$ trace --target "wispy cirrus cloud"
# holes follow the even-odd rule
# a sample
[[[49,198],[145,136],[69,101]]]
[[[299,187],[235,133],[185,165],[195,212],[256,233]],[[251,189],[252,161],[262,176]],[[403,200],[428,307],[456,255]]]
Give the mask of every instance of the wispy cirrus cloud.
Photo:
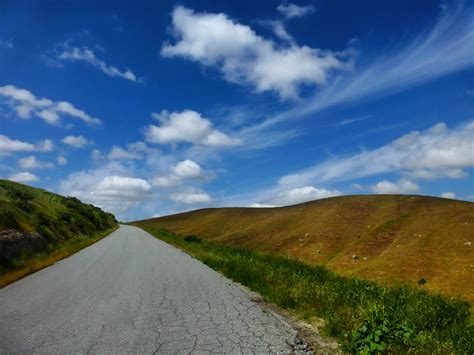
[[[282,177],[278,183],[283,186],[299,186],[303,184],[342,181],[380,174],[396,172],[408,174],[413,178],[461,178],[467,176],[463,169],[474,168],[473,138],[474,134],[474,120],[451,130],[443,123],[439,123],[424,131],[413,131],[404,135],[385,146],[371,150],[367,150],[349,157],[327,160],[301,171]]]
[[[0,39],[0,48],[6,49],[10,49],[14,48],[13,40],[11,39]]]
[[[296,131],[283,133],[272,127],[284,122],[302,118],[334,105],[372,100],[420,85],[446,75],[474,66],[472,54],[474,50],[474,10],[463,2],[458,2],[441,8],[439,17],[430,29],[421,32],[406,44],[400,44],[392,49],[387,48],[383,55],[371,60],[366,58],[364,66],[354,66],[354,70],[344,72],[334,80],[328,82],[325,75],[324,84],[313,96],[301,100],[293,108],[266,116],[258,123],[246,126],[237,132],[242,142],[249,141],[252,149],[265,148],[270,144],[258,144],[266,140],[259,138],[268,134],[273,145],[286,142],[300,134]],[[253,49],[261,41],[268,41],[255,33],[250,27],[234,22],[224,14],[197,13],[182,7],[177,7],[173,13],[173,25],[179,40],[173,45],[165,43],[162,48],[162,54],[166,56],[181,56],[201,63],[207,66],[214,66],[220,63],[225,79],[232,82],[232,70],[237,70],[245,76],[247,72],[239,67],[242,63],[248,63],[250,68],[259,68],[258,55],[248,55]],[[238,77],[240,82],[255,85],[258,92],[267,90],[275,90],[283,97],[295,96],[300,81],[287,68],[301,68],[305,66],[287,64],[275,71],[290,76],[275,85],[271,84],[262,90],[258,89],[258,82],[247,79],[256,77]],[[220,28],[218,38],[209,38],[205,32],[199,31],[200,25]],[[271,74],[271,81],[278,80],[278,76]],[[278,61],[271,60],[272,66],[278,66]],[[237,40],[228,41],[227,35]],[[233,66],[234,59],[241,63]],[[240,58],[241,53],[245,53],[244,58]],[[226,46],[233,42],[232,48]],[[289,47],[291,52],[296,47]],[[312,71],[305,70],[306,75]],[[352,123],[347,121],[340,124]]]
[[[365,116],[349,118],[344,119],[340,121],[333,123],[334,126],[344,126],[352,124],[358,122],[363,121],[371,117],[371,115],[365,115]]]
[[[461,1],[440,8],[440,14],[437,20],[431,28],[421,32],[406,44],[399,44],[391,49],[387,48],[384,53],[371,60],[367,58],[365,65],[361,67],[355,64],[353,71],[340,76],[325,86],[311,97],[304,100],[297,106],[293,108],[268,117],[261,122],[252,127],[252,131],[259,131],[285,121],[301,118],[335,105],[372,100],[408,89],[431,81],[446,75],[474,67],[474,7]]]
[[[103,60],[99,58],[94,50],[85,46],[79,47],[72,46],[65,42],[55,54],[55,60],[61,61],[82,62],[90,65],[105,74],[111,77],[116,77],[135,82],[141,82],[141,81],[132,70],[128,69],[121,70],[114,66],[108,64]]]
[[[251,192],[227,196],[225,205],[251,206],[264,205],[273,206],[307,201],[313,199],[335,196],[344,192],[336,189],[329,189],[325,186],[338,185],[342,182],[350,182],[357,179],[389,174],[400,175],[399,179],[395,181],[383,180],[373,185],[367,187],[371,192],[394,194],[419,193],[421,188],[415,180],[436,179],[448,178],[453,180],[468,177],[468,170],[474,168],[474,153],[473,148],[474,120],[450,129],[444,123],[439,123],[424,131],[412,131],[381,147],[342,157],[338,157],[326,160],[302,170],[283,176],[272,186]],[[366,189],[362,185],[354,183],[348,186],[353,190],[360,191]]]
[[[335,79],[325,84],[313,95],[300,101],[292,108],[262,118],[260,122],[244,127],[237,133],[242,142],[248,142],[243,148],[259,149],[284,143],[300,135],[299,131],[290,131],[280,132],[276,126],[282,123],[303,118],[335,105],[368,101],[418,86],[436,79],[474,66],[474,9],[461,1],[441,8],[438,19],[431,28],[424,30],[407,43],[387,48],[382,55],[371,60],[367,58],[363,66],[354,65],[354,71],[346,71]],[[244,48],[261,40],[250,27],[235,23],[224,14],[197,14],[190,10],[178,7],[173,14],[173,22],[181,39],[175,45],[165,44],[161,52],[166,56],[182,56],[209,65],[216,63],[223,63],[222,69],[226,78],[226,62],[231,70],[238,68],[231,61],[225,62],[228,58],[238,58],[240,51],[238,47]],[[229,30],[220,32],[224,38],[226,33],[233,33],[230,37],[237,38],[241,43],[228,49],[225,45],[234,41],[209,39],[198,31],[191,33],[194,21],[214,24],[219,27],[222,22]],[[292,75],[275,86],[269,85],[269,89],[279,91],[279,84],[283,85],[294,95],[299,81]],[[253,67],[257,63],[255,57],[247,56],[243,60]],[[302,67],[297,65],[284,65],[279,73],[290,73],[288,67]],[[363,119],[357,118],[353,121],[349,119],[339,123],[343,126]],[[274,81],[279,77],[272,76]]]
[[[309,5],[298,5],[293,3],[289,3],[285,4],[282,3],[276,8],[279,13],[287,19],[289,19],[301,17],[306,16],[315,12],[316,10],[315,6]]]

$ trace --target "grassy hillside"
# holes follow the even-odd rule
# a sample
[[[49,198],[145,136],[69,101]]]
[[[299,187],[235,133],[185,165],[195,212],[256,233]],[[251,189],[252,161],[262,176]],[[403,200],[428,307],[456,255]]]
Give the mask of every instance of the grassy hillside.
[[[274,256],[203,240],[196,236],[180,236],[164,230],[146,226],[144,229],[156,237],[183,250],[219,272],[259,293],[265,300],[285,309],[298,318],[303,319],[326,334],[338,338],[343,350],[351,353],[370,354],[378,353],[397,354],[415,353],[420,354],[474,354],[474,326],[470,303],[457,299],[453,299],[405,286],[385,287],[373,282],[352,277],[340,276],[322,266],[313,266],[281,256]],[[332,346],[321,348],[316,342],[317,353],[333,353]]]
[[[387,284],[407,283],[421,288],[454,296],[460,296],[474,303],[474,203],[423,196],[369,195],[335,197],[282,208],[232,208],[206,209],[142,221],[138,225],[165,229],[183,235],[194,234],[206,239],[232,246],[238,246],[275,255],[289,256],[312,265],[324,265],[342,274],[359,276]]]
[[[39,268],[47,259],[53,262],[59,258],[66,256],[98,239],[106,232],[117,226],[117,222],[114,216],[94,206],[81,203],[77,198],[65,197],[40,189],[5,180],[0,180],[0,286],[10,280],[18,278],[8,274],[15,272],[20,276]],[[32,266],[33,259],[36,266]],[[52,254],[56,255],[51,260]],[[19,269],[23,270],[18,274]]]

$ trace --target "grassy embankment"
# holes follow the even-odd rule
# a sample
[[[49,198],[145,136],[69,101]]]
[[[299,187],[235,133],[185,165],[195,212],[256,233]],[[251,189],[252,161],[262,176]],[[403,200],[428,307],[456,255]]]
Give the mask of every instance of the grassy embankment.
[[[68,239],[61,243],[51,244],[46,247],[35,252],[26,253],[19,257],[10,260],[9,265],[4,265],[0,266],[0,288],[53,264],[58,261],[63,259],[98,241],[116,230],[119,227],[117,226],[89,237],[79,236],[75,236]]]
[[[452,299],[407,286],[387,287],[365,280],[337,275],[322,266],[312,266],[285,257],[268,255],[241,248],[231,247],[203,240],[195,236],[184,237],[140,223],[136,223],[141,227],[156,237],[185,251],[219,272],[259,293],[268,301],[309,322],[319,317],[326,321],[322,332],[339,339],[345,351],[370,353],[381,352],[396,352],[473,354],[474,327],[469,303],[458,299]]]
[[[0,233],[6,233],[0,236],[0,288],[16,280],[51,264],[70,255],[108,235],[118,227],[115,217],[94,206],[81,203],[78,199],[55,194],[48,191],[0,179]]]
[[[426,196],[367,195],[363,196],[343,196],[314,201],[298,205],[278,208],[225,208],[205,209],[142,221],[143,225],[147,225],[184,235],[197,235],[204,239],[230,246],[241,247],[271,255],[288,256],[310,265],[322,265],[340,274],[359,277],[375,281],[382,285],[408,284],[414,287],[465,299],[474,304],[474,203]]]

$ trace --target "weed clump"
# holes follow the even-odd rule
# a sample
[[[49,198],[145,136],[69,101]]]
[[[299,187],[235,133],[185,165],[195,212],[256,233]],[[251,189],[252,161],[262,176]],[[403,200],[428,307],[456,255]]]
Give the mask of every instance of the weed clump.
[[[202,242],[201,238],[198,237],[194,235],[191,235],[184,237],[184,241],[188,242],[189,243],[200,243]]]
[[[418,280],[417,284],[421,286],[425,285],[427,282],[428,281],[424,278],[420,278],[422,279]]]

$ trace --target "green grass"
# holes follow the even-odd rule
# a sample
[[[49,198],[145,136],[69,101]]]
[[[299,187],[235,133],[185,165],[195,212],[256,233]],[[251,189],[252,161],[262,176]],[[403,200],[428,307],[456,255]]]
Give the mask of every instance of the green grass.
[[[7,237],[0,239],[0,288],[24,276],[51,264],[97,241],[118,227],[115,217],[95,206],[83,203],[76,198],[62,196],[51,192],[10,181],[0,179],[0,231],[7,230]],[[19,231],[27,233],[18,238],[11,238],[9,230]],[[34,233],[38,233],[35,238],[31,237]]]
[[[85,204],[73,197],[66,197],[44,190],[5,180],[0,180],[0,229],[17,229],[27,232],[37,232],[50,241],[63,240],[71,236],[84,235],[92,235],[99,231],[103,231],[117,225],[117,221],[112,214],[104,212],[99,208],[89,204]]]
[[[299,318],[310,321],[315,317],[323,318],[326,324],[324,330],[326,334],[337,338],[345,351],[363,353],[391,352],[400,353],[412,352],[416,353],[473,354],[474,326],[469,303],[459,299],[453,299],[408,287],[384,287],[369,281],[340,276],[321,266],[310,266],[298,261],[282,257],[267,255],[244,249],[231,247],[206,241],[194,236],[186,238],[166,231],[144,226],[142,228],[156,237],[180,248],[219,272],[261,294],[265,300],[291,312]]]
[[[9,228],[18,229],[28,232],[38,232],[47,238],[55,239],[65,239],[69,236],[78,235],[91,235],[99,231],[106,230],[118,224],[113,215],[103,211],[99,208],[92,205],[83,203],[76,198],[63,196],[41,189],[5,180],[0,180],[0,230]]]

